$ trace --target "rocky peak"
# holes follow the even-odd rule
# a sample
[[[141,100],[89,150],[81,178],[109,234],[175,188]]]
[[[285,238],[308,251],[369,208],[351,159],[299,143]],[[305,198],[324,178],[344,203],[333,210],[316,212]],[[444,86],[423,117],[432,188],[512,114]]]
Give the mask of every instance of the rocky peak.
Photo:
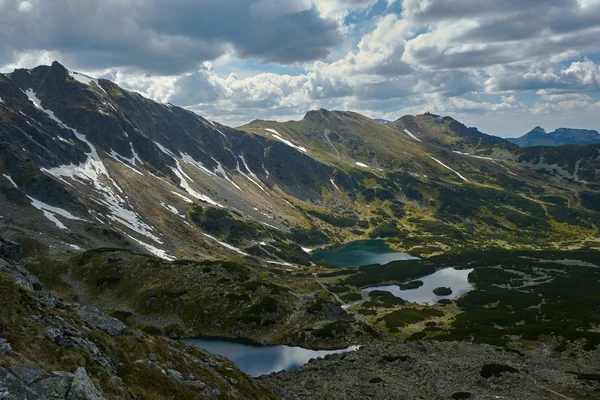
[[[547,134],[547,132],[542,127],[538,126],[534,127],[529,133],[536,133],[543,134]]]

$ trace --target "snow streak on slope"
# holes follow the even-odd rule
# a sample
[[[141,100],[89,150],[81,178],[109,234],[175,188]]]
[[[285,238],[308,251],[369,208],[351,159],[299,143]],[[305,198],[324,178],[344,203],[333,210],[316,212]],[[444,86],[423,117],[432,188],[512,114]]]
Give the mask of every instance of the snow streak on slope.
[[[174,174],[179,178],[180,182],[180,187],[189,194],[194,197],[209,204],[214,205],[220,207],[224,207],[209,197],[194,190],[190,185],[189,181],[193,183],[193,179],[188,175],[185,172],[182,168],[174,153],[167,149],[163,146],[157,142],[154,142],[157,147],[163,152],[168,155],[172,157],[176,164],[176,167],[170,167]]]
[[[244,167],[248,172],[250,175],[249,177],[246,173],[242,172],[239,166],[239,162],[236,169],[240,173],[248,179],[257,186],[264,192],[268,195],[270,194],[263,188],[263,186],[258,182],[260,182],[259,178],[250,170],[244,158],[243,154],[239,156],[243,163]]]
[[[431,156],[429,157],[447,169],[451,171],[457,175],[460,178],[465,181],[469,181],[467,179],[458,172],[448,166],[437,159]]]
[[[498,165],[505,169],[508,173],[514,176],[518,176],[518,175],[511,171],[509,168],[502,164],[499,164],[495,159],[488,157],[474,155],[462,152],[457,151],[453,151],[454,153],[462,155],[479,159],[490,161],[496,165]]]
[[[422,142],[421,140],[414,135],[409,131],[406,129],[404,129],[404,132],[410,137],[417,141]]]
[[[302,147],[303,146],[296,145],[288,140],[283,138],[276,130],[268,128],[264,128],[266,129],[264,130],[272,133],[274,138],[295,149],[303,153],[307,153],[307,152],[306,148]]]
[[[225,247],[238,253],[245,256],[248,256],[248,254],[237,248],[231,245],[221,241],[214,237],[208,234],[204,233],[205,236],[215,241],[224,247]]]
[[[130,235],[126,234],[127,236],[143,247],[149,252],[154,255],[160,258],[170,261],[172,261],[176,259],[177,258],[167,253],[168,252],[146,243]]]
[[[61,166],[49,169],[41,168],[42,172],[48,173],[68,185],[74,186],[68,181],[90,183],[98,197],[90,196],[91,201],[107,208],[109,212],[106,217],[111,220],[117,222],[138,233],[149,238],[158,243],[163,242],[153,233],[154,229],[143,221],[141,217],[131,209],[127,202],[112,189],[116,188],[121,194],[123,191],[110,176],[95,147],[87,139],[85,135],[81,134],[75,129],[69,127],[56,117],[52,111],[44,109],[35,93],[30,89],[25,92],[31,101],[43,112],[60,125],[72,131],[78,140],[86,144],[91,151],[86,154],[88,158],[84,163],[77,165],[73,164]]]
[[[33,198],[30,196],[26,196],[31,200],[34,207],[43,212],[44,216],[57,225],[58,228],[67,230],[67,228],[61,221],[56,218],[56,215],[59,215],[70,220],[74,220],[83,221],[82,219],[75,216],[63,209],[49,205]]]
[[[365,164],[360,162],[356,162],[355,164],[360,167],[366,168],[370,168],[369,166]]]
[[[5,174],[2,175],[16,188],[18,188],[17,184],[15,183],[11,177]]]

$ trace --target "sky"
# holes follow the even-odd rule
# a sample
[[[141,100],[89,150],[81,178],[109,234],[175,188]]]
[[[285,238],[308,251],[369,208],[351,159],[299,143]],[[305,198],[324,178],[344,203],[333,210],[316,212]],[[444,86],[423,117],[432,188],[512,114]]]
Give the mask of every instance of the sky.
[[[320,108],[356,111],[373,118],[394,120],[404,115],[430,112],[455,118],[486,133],[507,137],[520,136],[538,125],[549,131],[561,127],[600,129],[600,0],[101,0],[0,0],[0,71],[9,72],[16,68],[29,68],[57,60],[69,69],[112,80],[125,88],[139,92],[159,102],[176,104],[224,124],[238,126],[255,119],[284,120],[301,119],[307,111]]]

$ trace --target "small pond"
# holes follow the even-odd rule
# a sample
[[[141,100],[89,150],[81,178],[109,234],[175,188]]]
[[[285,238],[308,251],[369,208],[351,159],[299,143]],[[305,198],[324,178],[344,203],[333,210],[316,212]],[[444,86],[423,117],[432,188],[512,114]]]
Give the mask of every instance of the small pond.
[[[398,297],[410,302],[425,305],[435,304],[439,299],[448,299],[453,300],[474,289],[468,280],[468,275],[473,269],[458,270],[453,268],[446,268],[438,271],[430,275],[417,279],[423,282],[422,286],[416,289],[406,290],[402,290],[396,285],[375,286],[363,289],[364,291],[369,292],[375,290],[387,291]],[[437,296],[432,291],[439,287],[450,287],[452,290],[452,294],[447,296]]]
[[[386,264],[392,261],[401,260],[415,260],[419,258],[400,252],[393,250],[384,240],[362,240],[348,243],[337,248],[324,250],[315,250],[312,254],[311,261],[325,261],[330,264],[345,268],[349,268],[372,264]]]
[[[324,350],[318,351],[301,348],[282,345],[270,346],[265,346],[254,344],[248,344],[230,340],[206,338],[192,338],[184,340],[189,344],[202,348],[212,353],[221,355],[230,359],[244,372],[254,377],[283,370],[287,370],[301,366],[307,363],[312,358],[323,357],[327,355],[357,350],[358,346],[352,346],[346,349],[336,350]]]

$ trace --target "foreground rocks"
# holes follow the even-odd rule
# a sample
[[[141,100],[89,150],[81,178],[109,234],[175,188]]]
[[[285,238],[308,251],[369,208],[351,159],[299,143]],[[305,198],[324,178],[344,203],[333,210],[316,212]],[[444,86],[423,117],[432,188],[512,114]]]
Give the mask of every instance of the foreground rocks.
[[[390,399],[401,400],[424,399],[459,399],[463,398],[482,399],[522,399],[526,400],[596,398],[600,398],[600,350],[587,352],[576,357],[551,357],[504,350],[493,346],[461,342],[408,342],[367,346],[355,352],[329,356],[311,362],[298,370],[276,373],[258,379],[283,399]]]
[[[216,398],[239,399],[274,399],[275,395],[241,372],[231,361],[165,338],[149,336],[139,331],[128,328],[125,324],[95,308],[66,303],[44,291],[38,279],[21,266],[15,263],[15,259],[0,259],[0,400],[92,400],[115,399],[207,399]]]

